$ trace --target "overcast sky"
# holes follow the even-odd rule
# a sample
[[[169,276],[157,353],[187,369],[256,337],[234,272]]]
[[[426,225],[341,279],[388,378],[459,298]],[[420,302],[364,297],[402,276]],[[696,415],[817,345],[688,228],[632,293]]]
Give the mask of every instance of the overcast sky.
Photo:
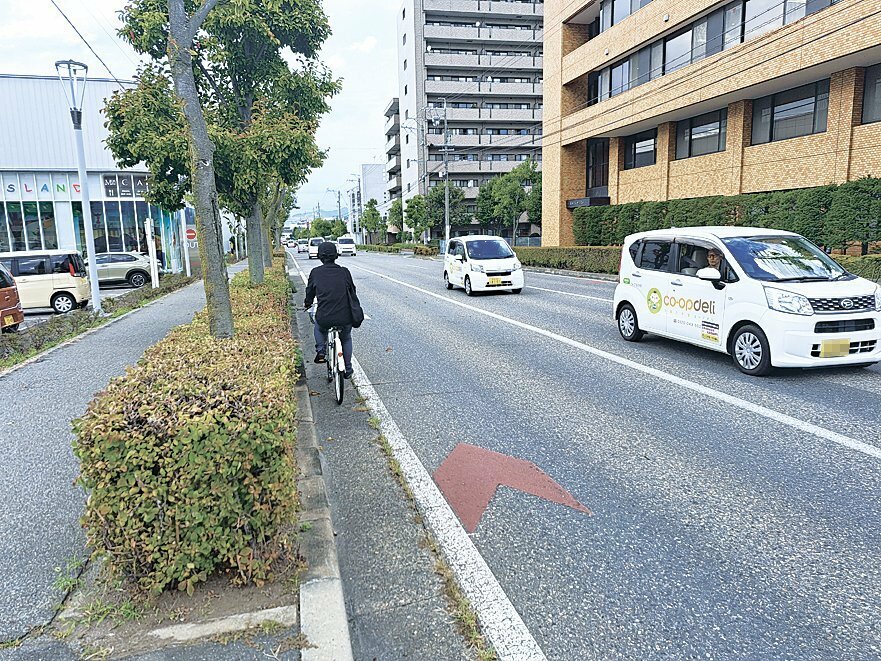
[[[297,195],[301,209],[313,209],[319,202],[325,210],[336,209],[336,196],[328,188],[345,190],[354,185],[347,180],[360,170],[360,163],[385,162],[384,108],[397,91],[395,19],[400,0],[325,0],[324,4],[333,32],[324,49],[322,59],[343,82],[343,90],[332,100],[332,110],[324,119],[318,134],[319,145],[331,151],[324,167],[314,173]],[[61,59],[76,59],[89,65],[90,75],[109,77],[107,72],[49,0],[0,0],[0,73],[54,75],[54,61]],[[114,36],[119,24],[116,13],[128,0],[54,0],[119,79],[132,77],[139,58],[128,45]]]

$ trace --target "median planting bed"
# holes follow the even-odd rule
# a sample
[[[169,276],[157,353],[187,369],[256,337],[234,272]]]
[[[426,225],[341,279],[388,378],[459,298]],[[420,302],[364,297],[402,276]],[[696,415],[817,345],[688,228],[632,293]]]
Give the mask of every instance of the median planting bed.
[[[261,286],[251,286],[246,272],[234,277],[231,287],[236,333],[232,339],[216,340],[210,336],[205,312],[198,313],[192,323],[179,327],[145,353],[141,360],[94,398],[84,417],[75,422],[75,453],[82,465],[78,481],[90,495],[83,522],[93,554],[102,558],[112,574],[124,578],[127,584],[155,594],[172,587],[192,593],[196,584],[220,573],[241,584],[260,584],[271,576],[274,562],[284,555],[285,536],[294,522],[298,502],[295,484],[296,366],[291,337],[289,309],[290,289],[283,271],[283,260],[277,260]]]

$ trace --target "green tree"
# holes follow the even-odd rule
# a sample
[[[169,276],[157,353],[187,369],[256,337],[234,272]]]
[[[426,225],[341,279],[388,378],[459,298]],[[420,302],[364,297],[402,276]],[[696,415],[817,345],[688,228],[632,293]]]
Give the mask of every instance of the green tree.
[[[427,215],[426,202],[425,197],[420,194],[412,197],[406,202],[405,216],[407,224],[412,230],[412,234],[415,241],[426,231],[433,227]]]
[[[339,238],[347,233],[347,227],[345,221],[339,219],[335,219],[332,224],[332,228],[330,234],[335,238]]]
[[[512,230],[512,241],[516,246],[516,237],[517,227],[521,216],[528,207],[528,195],[526,187],[531,185],[538,176],[537,168],[534,162],[528,160],[515,168],[509,173],[498,177],[493,187],[494,215],[500,226],[510,226]]]
[[[446,183],[431,188],[426,198],[426,213],[432,227],[438,226],[445,227],[445,195]],[[464,190],[450,184],[449,191],[450,225],[462,225],[470,223],[470,218],[467,212]]]
[[[387,221],[388,226],[397,228],[399,233],[403,234],[404,228],[404,213],[402,200],[399,197],[392,202],[389,211]]]
[[[496,214],[495,200],[493,190],[498,179],[497,177],[489,180],[479,188],[478,195],[476,201],[476,217],[481,227],[485,230],[499,223]]]
[[[312,221],[311,225],[310,234],[311,237],[320,237],[331,236],[333,231],[333,224],[330,220],[319,218]]]
[[[195,162],[212,164],[220,205],[248,219],[249,263],[252,280],[261,281],[265,248],[262,200],[275,181],[295,190],[325,157],[314,141],[319,119],[329,108],[327,100],[339,87],[316,57],[330,30],[319,0],[228,0],[220,3],[210,0],[197,11],[204,19],[200,29],[168,39],[169,22],[164,9],[169,0],[136,0],[123,8],[121,35],[140,52],[150,55],[155,62],[139,72],[137,88],[116,94],[106,108],[112,144],[114,130],[131,134],[145,129],[128,110],[130,106],[150,109],[158,118],[149,125],[156,134],[151,140],[163,150],[129,148],[124,139],[114,141],[121,151],[111,148],[119,160],[146,161],[153,178],[166,193],[185,192],[192,186],[190,172],[175,136],[181,125],[180,108],[157,89],[157,79],[167,78],[163,43],[187,43],[186,48],[167,52],[175,73],[173,56],[186,60],[192,80],[191,90],[196,103],[206,110],[207,132],[216,150]],[[292,68],[283,55],[292,52],[297,62]],[[183,5],[183,0],[171,0],[171,5]]]
[[[528,194],[525,204],[525,211],[527,212],[530,223],[541,225],[542,219],[542,187],[541,172],[536,172],[537,180],[533,180],[532,188]]]
[[[384,234],[386,222],[382,217],[377,208],[377,200],[371,198],[367,203],[361,221],[362,227],[368,231],[368,243],[373,243],[374,239],[374,234]]]

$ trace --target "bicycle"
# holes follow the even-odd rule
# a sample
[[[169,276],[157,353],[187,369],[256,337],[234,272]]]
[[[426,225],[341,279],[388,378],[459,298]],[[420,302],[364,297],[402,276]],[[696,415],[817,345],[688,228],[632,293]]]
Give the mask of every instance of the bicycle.
[[[345,365],[340,334],[341,328],[333,326],[328,329],[325,351],[327,371],[327,383],[333,382],[336,404],[341,405],[343,400],[344,390],[344,379]],[[314,312],[314,308],[309,308],[307,311],[314,326],[315,323]]]

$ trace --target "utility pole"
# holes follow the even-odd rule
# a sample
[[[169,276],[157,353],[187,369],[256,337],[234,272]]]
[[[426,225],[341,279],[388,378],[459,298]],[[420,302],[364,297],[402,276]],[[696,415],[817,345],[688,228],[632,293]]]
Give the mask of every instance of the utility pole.
[[[443,97],[444,123],[444,138],[443,157],[445,185],[445,240],[444,253],[450,241],[450,226],[449,173],[448,161],[449,139],[447,116],[447,99]]]

